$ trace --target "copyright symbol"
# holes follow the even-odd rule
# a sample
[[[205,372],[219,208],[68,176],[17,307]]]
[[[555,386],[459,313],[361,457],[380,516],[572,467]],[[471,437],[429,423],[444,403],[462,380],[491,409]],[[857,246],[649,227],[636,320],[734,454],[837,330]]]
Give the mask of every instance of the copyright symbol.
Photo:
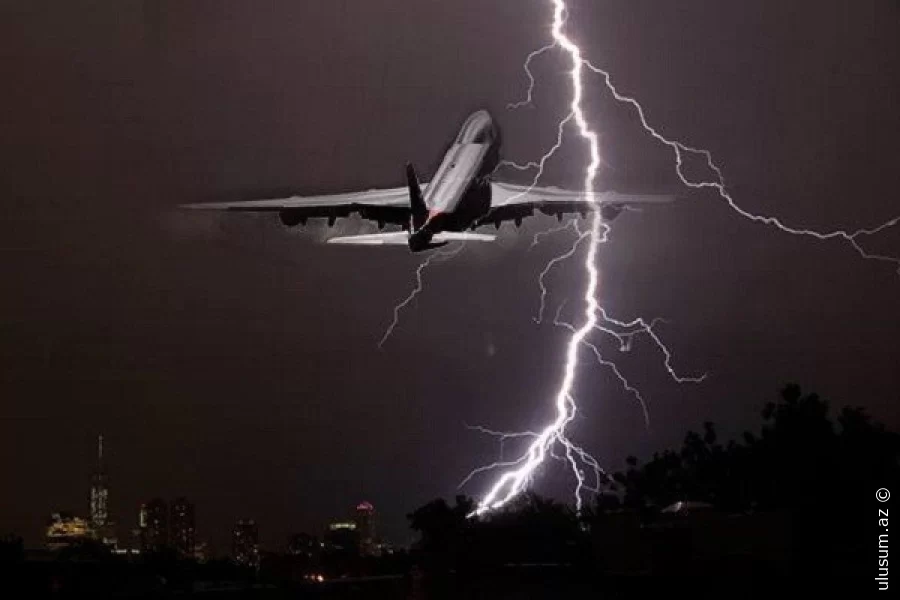
[[[876,491],[876,498],[878,501],[883,503],[888,501],[890,498],[890,491],[885,488],[881,488]]]

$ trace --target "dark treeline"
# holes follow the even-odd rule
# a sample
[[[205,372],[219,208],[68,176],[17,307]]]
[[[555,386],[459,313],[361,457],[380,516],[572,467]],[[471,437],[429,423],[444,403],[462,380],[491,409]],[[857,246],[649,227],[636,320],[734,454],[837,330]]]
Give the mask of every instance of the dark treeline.
[[[660,507],[685,499],[705,501],[725,510],[804,510],[814,506],[826,506],[835,511],[871,505],[876,488],[869,489],[874,483],[885,486],[897,477],[900,437],[869,417],[862,408],[843,407],[837,415],[836,423],[829,418],[829,405],[815,394],[803,395],[797,385],[789,385],[782,391],[780,401],[766,404],[762,412],[763,424],[760,433],[744,432],[742,441],[719,442],[713,423],[703,423],[703,433],[689,431],[680,451],[667,450],[639,468],[636,458],[628,458],[628,472],[616,474],[615,479],[625,491],[624,505],[636,509]]]
[[[796,384],[785,387],[777,401],[764,405],[760,431],[744,433],[741,440],[721,441],[712,422],[703,423],[701,431],[688,431],[681,448],[657,453],[645,464],[630,456],[626,470],[610,476],[605,492],[579,516],[571,508],[528,493],[501,511],[481,519],[466,519],[474,505],[470,499],[458,496],[452,504],[437,499],[408,515],[412,528],[421,533],[420,549],[422,564],[433,571],[486,570],[512,564],[554,564],[586,568],[595,573],[666,574],[717,572],[794,575],[813,569],[820,574],[875,576],[877,488],[896,489],[900,476],[900,437],[872,419],[862,408],[843,407],[832,419],[828,404],[815,394],[803,394]]]

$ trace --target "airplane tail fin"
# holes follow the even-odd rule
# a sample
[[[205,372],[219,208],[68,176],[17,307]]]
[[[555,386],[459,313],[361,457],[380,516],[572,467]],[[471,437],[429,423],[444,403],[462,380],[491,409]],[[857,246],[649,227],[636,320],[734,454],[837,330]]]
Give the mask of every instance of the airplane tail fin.
[[[412,227],[413,231],[420,229],[424,224],[427,219],[428,213],[424,200],[415,169],[411,163],[406,163],[406,172],[407,184],[409,191],[410,203],[412,211]]]

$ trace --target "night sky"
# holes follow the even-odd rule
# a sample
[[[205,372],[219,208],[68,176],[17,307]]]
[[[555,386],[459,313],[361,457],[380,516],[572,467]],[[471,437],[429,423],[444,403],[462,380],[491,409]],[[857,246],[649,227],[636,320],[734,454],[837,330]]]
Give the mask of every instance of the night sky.
[[[535,107],[510,113],[503,107],[524,93],[523,56],[549,39],[549,2],[372,0],[315,2],[128,1],[40,2],[0,2],[0,138],[2,146],[0,252],[0,532],[15,531],[34,545],[51,510],[85,512],[95,436],[106,434],[112,509],[123,538],[142,499],[186,495],[197,504],[199,536],[225,551],[230,525],[241,516],[257,518],[264,543],[277,548],[293,530],[316,532],[364,498],[377,506],[382,531],[396,542],[410,541],[404,513],[437,496],[450,496],[469,469],[496,457],[497,444],[465,429],[465,422],[505,429],[534,428],[547,418],[560,375],[565,331],[532,322],[538,301],[537,272],[572,239],[566,233],[528,252],[531,235],[556,220],[534,218],[519,232],[505,224],[499,244],[476,247],[426,273],[426,288],[381,352],[376,345],[421,258],[398,248],[327,247],[325,226],[286,230],[275,216],[183,214],[178,203],[400,186],[406,159],[427,176],[468,112],[486,106],[503,128],[505,157],[530,161],[552,143],[569,95],[562,54],[538,59]],[[586,88],[588,113],[601,133],[605,162],[598,188],[679,192],[678,203],[620,215],[602,255],[602,301],[614,315],[666,317],[662,332],[682,372],[711,374],[706,383],[679,386],[666,377],[659,354],[644,339],[619,364],[650,400],[651,425],[606,371],[585,363],[577,386],[582,409],[573,434],[609,468],[679,443],[686,430],[712,419],[727,437],[758,426],[760,408],[791,380],[839,405],[861,405],[893,428],[900,426],[900,278],[890,265],[863,261],[844,243],[798,239],[737,217],[712,191],[694,192],[678,187],[670,152],[642,132],[632,110],[614,104],[596,80]],[[891,1],[632,1],[572,2],[571,34],[595,63],[611,70],[621,91],[640,97],[651,120],[666,134],[711,150],[743,207],[820,229],[872,226],[899,214],[900,4]],[[573,137],[546,174],[549,184],[580,187],[585,147]],[[573,261],[551,275],[551,311],[567,298],[566,313],[573,317],[584,274]],[[537,490],[567,499],[565,471],[556,464],[538,482]],[[900,255],[900,227],[865,242],[871,250]],[[367,231],[366,225],[350,221],[339,232]],[[482,478],[464,491],[477,495],[489,483]]]

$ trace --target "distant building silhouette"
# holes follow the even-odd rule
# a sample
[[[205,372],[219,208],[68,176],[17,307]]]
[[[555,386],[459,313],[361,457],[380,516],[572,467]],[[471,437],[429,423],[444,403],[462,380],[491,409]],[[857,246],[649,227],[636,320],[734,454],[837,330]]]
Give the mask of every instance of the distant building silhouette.
[[[178,497],[173,502],[171,506],[169,525],[170,539],[171,544],[180,557],[193,558],[195,549],[195,506],[184,497]]]
[[[356,506],[355,513],[355,519],[360,554],[364,556],[370,556],[376,554],[377,548],[377,543],[375,529],[375,510],[373,505],[367,501],[363,501]]]
[[[235,562],[241,565],[255,568],[259,566],[259,535],[257,523],[252,519],[241,519],[236,522],[232,534],[232,552]]]
[[[288,545],[288,553],[294,556],[302,556],[311,559],[317,556],[321,547],[319,542],[316,537],[306,533],[299,533],[291,536]]]
[[[366,500],[356,505],[352,513],[352,519],[334,521],[328,524],[323,539],[323,549],[327,552],[351,553],[366,556],[373,556],[379,554],[380,550],[375,529],[375,510],[373,505]]]
[[[162,550],[169,545],[168,513],[166,501],[156,498],[141,506],[139,516],[139,525],[141,532],[141,548],[143,552],[154,552]]]
[[[194,545],[194,549],[193,556],[194,560],[200,563],[206,563],[210,558],[210,549],[208,543],[203,541],[196,541]]]

